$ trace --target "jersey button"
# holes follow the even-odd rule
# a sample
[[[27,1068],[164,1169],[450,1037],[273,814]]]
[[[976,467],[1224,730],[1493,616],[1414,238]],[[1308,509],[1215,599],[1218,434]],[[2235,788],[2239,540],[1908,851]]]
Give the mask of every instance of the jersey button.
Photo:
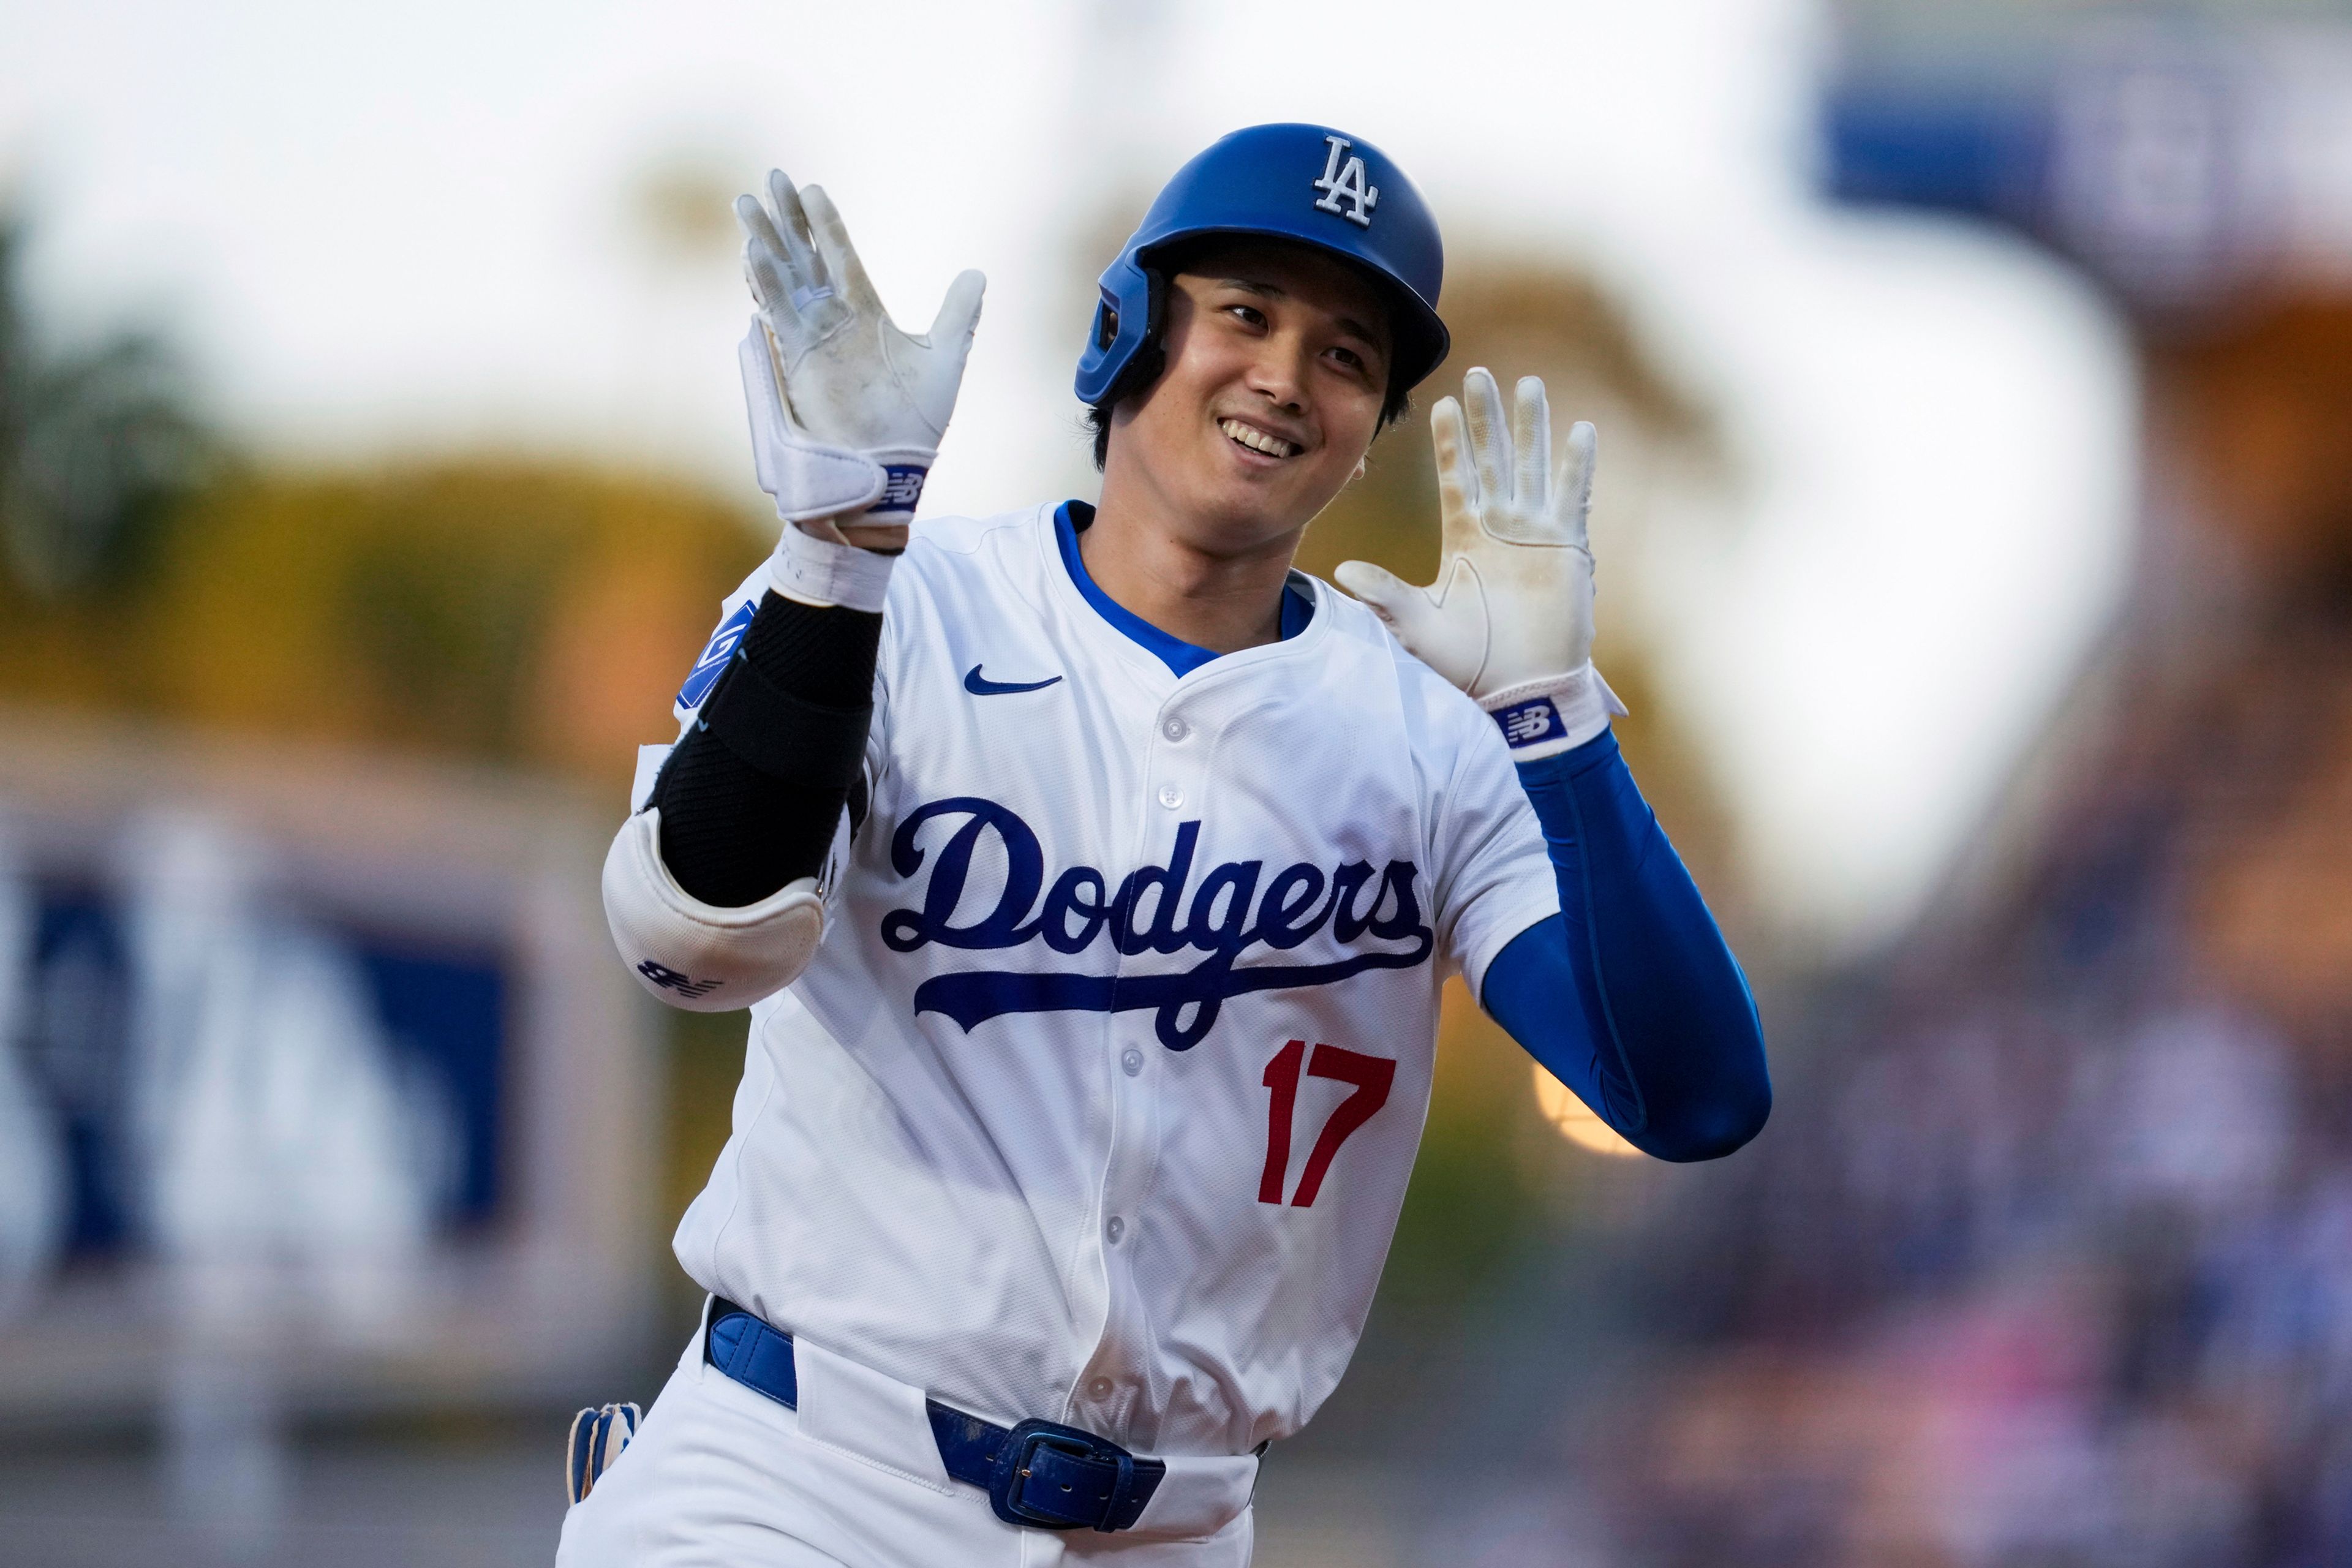
[[[1185,739],[1190,731],[1189,724],[1180,717],[1171,716],[1166,719],[1162,726],[1162,734],[1169,742],[1180,742]]]
[[[1087,1392],[1090,1396],[1097,1401],[1107,1399],[1112,1392],[1113,1386],[1112,1381],[1108,1377],[1098,1375],[1090,1381],[1087,1386]]]
[[[1120,1242],[1125,1233],[1126,1224],[1122,1217],[1114,1215],[1108,1220],[1105,1228],[1105,1234],[1108,1244],[1115,1246]]]
[[[1181,807],[1183,803],[1184,795],[1182,790],[1173,784],[1162,784],[1158,795],[1159,802],[1165,807],[1171,810]]]
[[[1144,1055],[1139,1049],[1129,1047],[1123,1052],[1120,1059],[1122,1068],[1127,1076],[1133,1077],[1139,1075],[1144,1066]]]

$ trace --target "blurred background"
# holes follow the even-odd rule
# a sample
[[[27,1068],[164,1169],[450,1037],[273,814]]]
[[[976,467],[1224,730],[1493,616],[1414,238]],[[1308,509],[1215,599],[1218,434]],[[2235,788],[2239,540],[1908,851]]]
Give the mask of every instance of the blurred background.
[[[724,1137],[742,1019],[657,1016],[611,963],[593,879],[632,769],[729,590],[774,536],[751,475],[732,355],[746,311],[728,201],[773,163],[835,194],[887,300],[913,324],[963,266],[989,272],[989,308],[927,508],[980,513],[1093,490],[1070,374],[1099,270],[1167,173],[1226,129],[1297,117],[1352,129],[1409,167],[1447,228],[1453,362],[1547,377],[1558,413],[1599,423],[1602,647],[1635,771],[1747,962],[1767,1016],[1779,1100],[1758,1143],[1717,1167],[1666,1168],[1628,1152],[1454,994],[1422,1164],[1357,1366],[1314,1426],[1269,1458],[1259,1495],[1261,1563],[1770,1568],[2303,1567],[2352,1560],[2352,5],[1665,0],[1626,5],[1099,0],[418,4],[375,15],[271,0],[0,0],[0,1536],[20,1563],[541,1563],[552,1559],[563,1425],[579,1404],[653,1394],[698,1305],[665,1242]],[[1418,416],[1308,535],[1309,569],[1365,554],[1423,581],[1435,562],[1434,483]]]

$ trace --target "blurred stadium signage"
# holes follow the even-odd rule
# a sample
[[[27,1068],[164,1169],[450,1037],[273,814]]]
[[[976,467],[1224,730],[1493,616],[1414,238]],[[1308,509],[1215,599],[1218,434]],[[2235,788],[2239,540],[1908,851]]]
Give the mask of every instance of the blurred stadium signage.
[[[351,753],[176,738],[112,722],[0,716],[0,1411],[90,1419],[150,1408],[224,1365],[283,1409],[436,1406],[562,1397],[636,1351],[646,1326],[656,1138],[651,1021],[612,961],[593,882],[604,822],[558,784]]]
[[[2040,33],[2032,43],[2008,33],[1997,47],[1916,34],[1861,37],[1826,100],[1823,131],[1825,184],[1840,201],[1931,208],[1992,218],[2038,237],[2076,259],[2141,309],[2191,310],[2263,289],[2352,278],[2352,39],[2343,30],[2287,24],[2245,27],[2108,19]]]

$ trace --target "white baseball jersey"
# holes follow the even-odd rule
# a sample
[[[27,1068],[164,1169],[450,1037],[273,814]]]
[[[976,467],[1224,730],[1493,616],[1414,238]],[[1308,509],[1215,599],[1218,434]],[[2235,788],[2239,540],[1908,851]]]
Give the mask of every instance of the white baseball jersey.
[[[807,972],[755,1009],[730,1141],[676,1236],[677,1257],[695,1280],[810,1342],[1001,1424],[1035,1415],[1084,1426],[1146,1455],[1234,1456],[1300,1427],[1331,1391],[1355,1348],[1390,1242],[1425,1117],[1443,978],[1462,972],[1475,984],[1507,942],[1559,908],[1540,832],[1493,721],[1399,646],[1366,608],[1312,578],[1313,618],[1297,637],[1219,658],[1181,678],[1091,605],[1063,559],[1051,508],[919,526],[889,582],[866,765],[870,814],[827,869],[828,933]],[[767,581],[764,568],[740,589],[680,700],[699,703]]]

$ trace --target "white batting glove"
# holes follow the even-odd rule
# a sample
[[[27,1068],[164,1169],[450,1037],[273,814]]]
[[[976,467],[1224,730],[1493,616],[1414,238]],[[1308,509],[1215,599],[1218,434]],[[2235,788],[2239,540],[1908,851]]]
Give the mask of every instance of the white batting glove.
[[[740,353],[760,483],[788,523],[810,523],[818,537],[882,548],[899,546],[955,405],[986,281],[979,271],[965,271],[952,282],[929,334],[910,337],[889,319],[855,251],[838,213],[819,187],[798,191],[781,170],[769,175],[769,206],[746,195],[735,205],[747,237],[743,262],[758,311]]]
[[[1495,715],[1517,762],[1553,755],[1595,738],[1623,708],[1591,666],[1594,591],[1587,519],[1596,446],[1595,427],[1583,421],[1573,426],[1557,475],[1551,461],[1549,410],[1542,381],[1529,376],[1517,384],[1515,419],[1507,425],[1497,384],[1484,367],[1465,375],[1463,403],[1447,396],[1431,411],[1442,501],[1442,556],[1435,585],[1411,586],[1376,564],[1353,560],[1338,567],[1337,581],[1378,615],[1405,647]]]

